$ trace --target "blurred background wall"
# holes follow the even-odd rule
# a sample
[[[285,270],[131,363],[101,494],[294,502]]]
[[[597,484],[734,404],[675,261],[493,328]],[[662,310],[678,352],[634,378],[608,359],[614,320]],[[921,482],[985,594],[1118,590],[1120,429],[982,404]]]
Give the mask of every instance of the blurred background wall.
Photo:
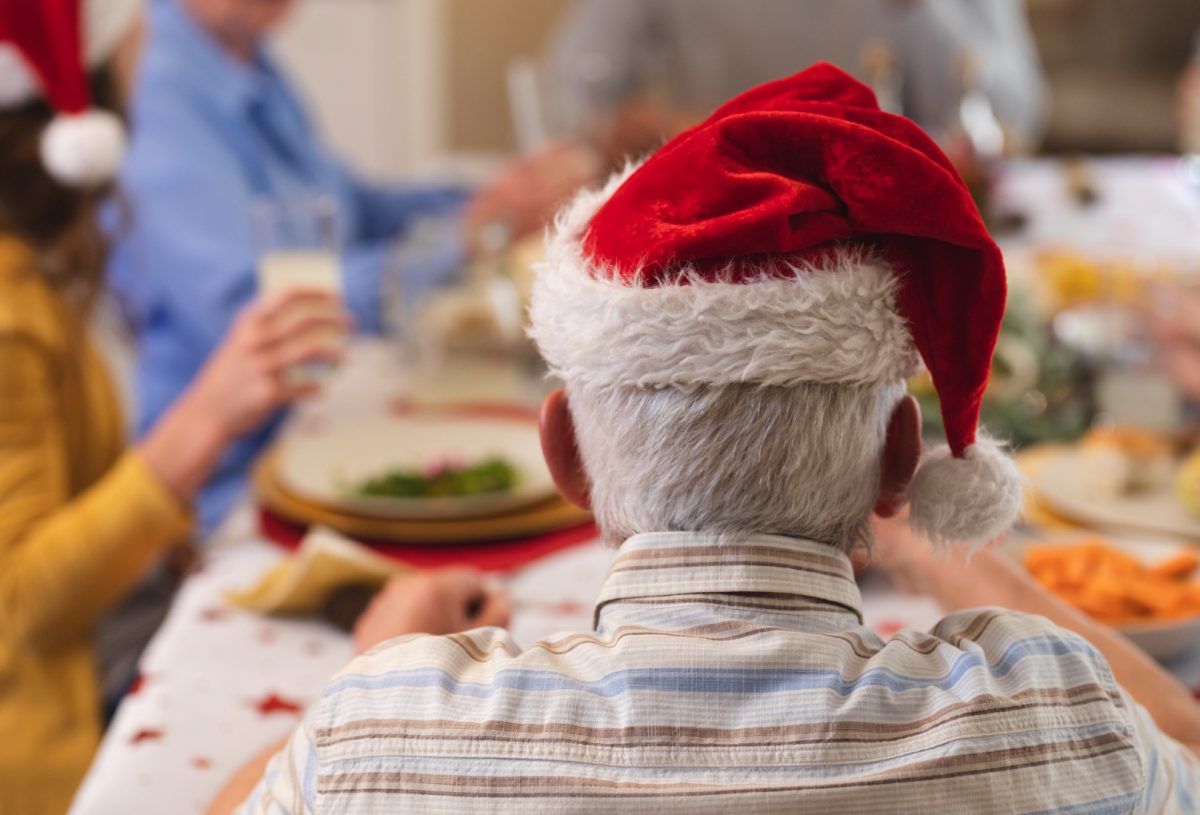
[[[1175,111],[1178,76],[1189,58],[1200,26],[1200,0],[1027,0],[1030,19],[1050,88],[1052,100],[1050,127],[1042,148],[1049,151],[1114,152],[1173,150],[1176,146]]]
[[[362,169],[392,177],[410,174],[447,153],[491,153],[512,151],[515,145],[506,82],[506,69],[516,58],[539,58],[544,41],[571,0],[305,0],[278,40],[279,55],[294,71],[330,141]],[[1200,29],[1200,0],[1026,0],[1052,94],[1052,116],[1043,150],[1055,152],[1156,152],[1176,149],[1176,83]]]

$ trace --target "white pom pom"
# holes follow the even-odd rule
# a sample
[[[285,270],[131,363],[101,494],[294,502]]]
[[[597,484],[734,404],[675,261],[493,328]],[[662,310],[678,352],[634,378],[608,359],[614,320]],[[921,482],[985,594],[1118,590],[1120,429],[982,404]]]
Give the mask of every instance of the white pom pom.
[[[963,458],[952,458],[948,447],[942,445],[925,456],[913,482],[910,494],[910,523],[939,546],[959,542],[978,544],[992,540],[1007,531],[1019,516],[1022,508],[1024,478],[1011,458],[992,440],[981,435],[976,443],[965,449]]]
[[[113,179],[119,167],[125,151],[124,129],[120,120],[111,112],[91,110],[81,114],[57,116],[42,134],[40,150],[43,164],[51,175],[64,184],[80,187],[94,186]]]

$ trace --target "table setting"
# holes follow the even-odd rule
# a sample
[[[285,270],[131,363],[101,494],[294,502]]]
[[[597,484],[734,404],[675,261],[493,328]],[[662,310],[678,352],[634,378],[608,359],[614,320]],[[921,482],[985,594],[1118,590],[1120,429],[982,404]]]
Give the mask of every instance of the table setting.
[[[354,651],[347,629],[380,585],[406,570],[468,564],[485,572],[513,598],[512,634],[524,647],[555,631],[591,628],[592,602],[616,551],[602,542],[590,515],[559,498],[539,452],[536,405],[551,388],[524,340],[510,331],[514,301],[520,315],[540,247],[527,242],[507,247],[465,286],[426,303],[423,334],[441,339],[422,349],[393,338],[351,341],[341,367],[325,376],[322,395],[298,406],[274,445],[255,465],[251,493],[206,541],[149,648],[71,810],[76,815],[124,811],[202,812],[226,778],[246,760],[288,733]],[[1049,160],[1008,162],[994,187],[991,211],[1019,213],[1021,226],[1001,238],[1015,306],[1003,332],[983,413],[993,432],[1020,445],[1018,460],[1028,479],[1025,520],[1002,546],[1042,583],[1078,608],[1117,627],[1191,687],[1200,689],[1200,589],[1195,551],[1200,541],[1200,470],[1194,440],[1177,431],[1183,413],[1170,388],[1142,387],[1157,375],[1137,361],[1114,361],[1078,336],[1106,335],[1111,323],[1071,328],[1070,309],[1130,302],[1149,278],[1189,281],[1200,268],[1200,245],[1182,236],[1200,234],[1200,195],[1177,162],[1151,158],[1089,161],[1094,198],[1084,205],[1072,194],[1073,165]],[[905,628],[926,629],[942,616],[933,600],[900,591],[878,570],[868,568],[859,575],[866,623],[885,639]],[[1159,424],[1133,432],[1148,416]],[[503,295],[487,280],[504,278]]]

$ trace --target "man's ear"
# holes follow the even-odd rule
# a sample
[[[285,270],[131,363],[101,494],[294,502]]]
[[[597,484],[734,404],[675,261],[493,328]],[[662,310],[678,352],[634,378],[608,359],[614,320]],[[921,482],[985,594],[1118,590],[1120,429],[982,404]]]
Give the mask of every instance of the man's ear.
[[[560,389],[548,395],[542,405],[539,416],[539,430],[543,454],[556,487],[565,500],[583,509],[591,509],[588,479],[583,469],[576,438],[575,430],[564,391]]]
[[[907,395],[897,403],[889,420],[881,465],[879,492],[874,508],[874,513],[881,518],[893,517],[902,509],[907,501],[908,490],[917,469],[921,452],[921,413],[916,401],[911,395]]]

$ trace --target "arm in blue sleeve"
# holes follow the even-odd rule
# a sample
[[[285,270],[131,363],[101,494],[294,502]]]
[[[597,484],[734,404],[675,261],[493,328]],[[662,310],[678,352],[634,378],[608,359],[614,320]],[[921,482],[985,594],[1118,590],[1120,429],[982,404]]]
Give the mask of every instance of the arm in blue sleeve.
[[[363,182],[345,171],[345,179],[358,209],[359,234],[353,237],[361,241],[384,241],[396,238],[407,232],[417,220],[424,218],[449,216],[459,213],[471,194],[465,186],[417,184],[398,186],[377,185]]]
[[[419,185],[392,187],[363,183],[343,169],[343,180],[357,209],[358,234],[348,236],[352,244],[343,257],[346,302],[361,331],[376,333],[411,310],[410,306],[434,289],[457,280],[468,259],[456,216],[470,196],[466,188],[447,185]]]

